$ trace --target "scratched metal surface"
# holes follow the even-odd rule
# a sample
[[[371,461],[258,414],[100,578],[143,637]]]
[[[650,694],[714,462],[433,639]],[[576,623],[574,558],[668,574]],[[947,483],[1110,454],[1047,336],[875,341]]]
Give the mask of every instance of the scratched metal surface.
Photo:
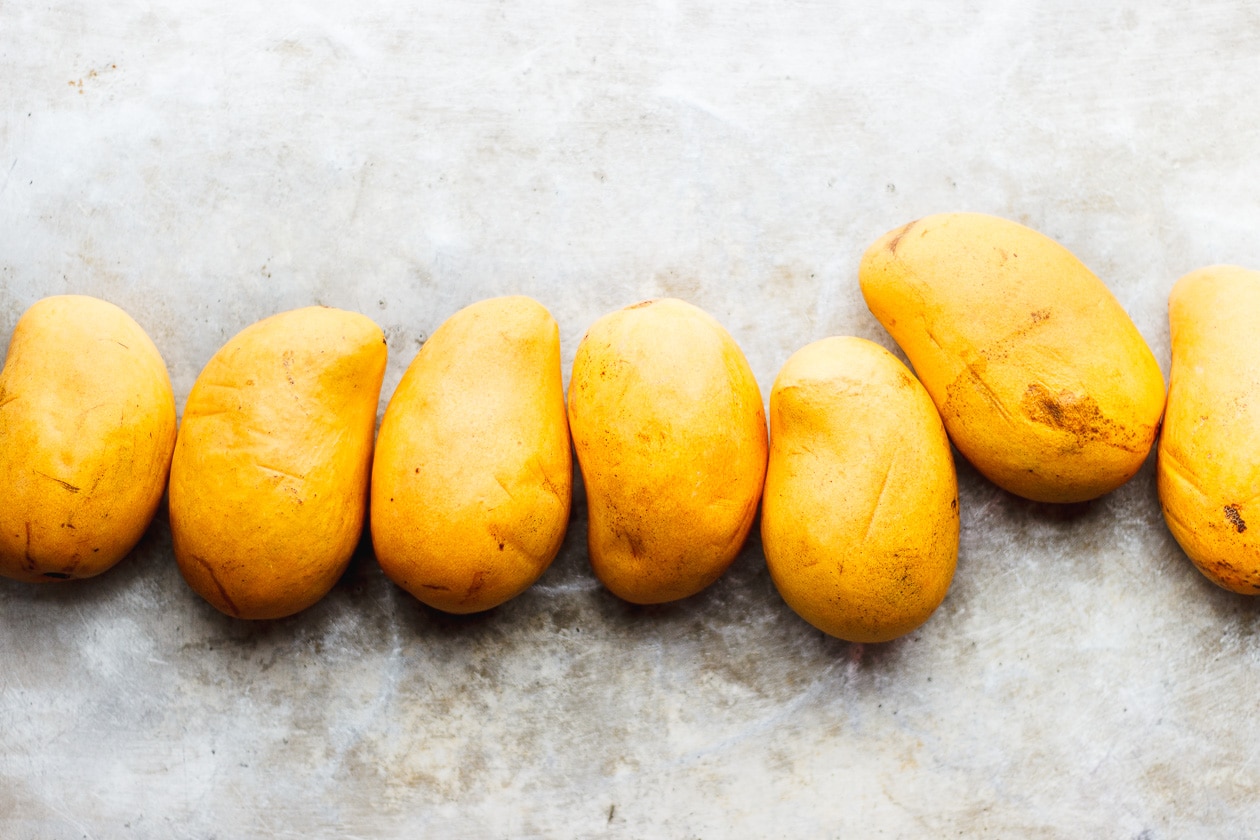
[[[388,331],[387,396],[425,336],[460,305],[502,292],[533,294],[558,317],[567,365],[586,326],[604,312],[649,296],[680,295],[719,317],[745,349],[765,393],[786,356],[813,338],[850,333],[892,344],[863,306],[854,277],[861,251],[883,231],[930,212],[968,208],[1012,217],[1060,239],[1109,283],[1167,368],[1166,292],[1181,273],[1218,261],[1260,267],[1260,57],[1260,14],[1243,0],[1202,3],[1186,14],[1155,4],[1042,3],[617,2],[162,3],[0,2],[0,338],[39,296],[69,291],[102,295],[132,312],[164,352],[181,406],[200,367],[227,337],[265,314],[317,302],[365,311]],[[1260,766],[1252,733],[1260,694],[1257,604],[1215,589],[1193,570],[1160,521],[1150,462],[1132,483],[1094,504],[1058,508],[1014,499],[961,463],[962,547],[955,585],[939,613],[909,638],[877,647],[840,643],[809,629],[775,595],[755,537],[719,584],[682,604],[634,609],[599,589],[587,568],[581,491],[563,552],[534,589],[491,614],[455,620],[424,608],[385,581],[366,547],[326,600],[291,619],[247,624],[220,616],[182,584],[162,515],[130,558],[93,582],[38,588],[0,580],[0,834],[7,838],[936,836],[1169,838],[1235,835],[1260,822]]]

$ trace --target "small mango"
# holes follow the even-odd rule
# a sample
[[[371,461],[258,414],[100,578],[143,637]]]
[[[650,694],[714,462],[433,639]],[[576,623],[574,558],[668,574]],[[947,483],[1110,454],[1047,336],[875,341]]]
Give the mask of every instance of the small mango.
[[[853,642],[884,642],[921,626],[943,601],[955,572],[959,542],[959,519],[956,475],[948,438],[929,394],[898,359],[879,345],[859,338],[835,337],[811,343],[790,357],[775,380],[770,399],[770,449],[761,520],[762,541],[770,576],[787,604],[811,625],[833,636]]]
[[[346,568],[360,538],[366,510],[376,413],[388,353],[381,329],[364,315],[326,307],[308,307],[271,316],[239,332],[210,359],[196,380],[187,401],[172,461],[169,492],[170,522],[176,560],[188,584],[217,609],[232,617],[257,619],[285,617],[312,605],[329,591]]]
[[[558,325],[545,308],[530,298],[517,296],[485,300],[458,311],[433,332],[406,371],[385,412],[377,442],[372,476],[371,531],[378,562],[389,578],[428,605],[454,614],[488,610],[520,594],[544,573],[560,549],[568,524],[572,483],[571,449],[565,410]]]
[[[0,377],[0,574],[23,581],[44,582],[96,576],[121,561],[140,540],[158,508],[165,488],[176,435],[175,404],[167,369],[157,348],[139,325],[119,307],[90,296],[66,295],[46,298],[31,306],[17,322]]]
[[[745,357],[731,336],[715,319],[691,304],[669,298],[640,303],[601,317],[589,328],[576,352],[570,379],[568,411],[574,446],[585,485],[589,511],[588,550],[595,575],[613,593],[632,603],[653,604],[689,597],[715,582],[735,559],[752,525],[763,485],[767,454],[767,432],[760,390]]]
[[[1150,348],[1108,288],[1066,248],[1034,230],[1002,218],[972,213],[929,216],[887,233],[865,252],[858,272],[867,306],[899,344],[934,401],[954,445],[987,478],[1012,493],[1042,502],[1078,502],[1098,497],[1122,485],[1139,470],[1154,443],[1164,405],[1164,379]]]
[[[1257,329],[1257,315],[1260,311],[1260,272],[1233,266],[1212,266],[1186,274],[1175,283],[1168,300],[1172,358],[1166,415],[1158,451],[1157,484],[1162,509],[1169,529],[1195,566],[1216,585],[1240,594],[1260,595],[1260,372],[1254,362],[1260,355],[1260,333]]]

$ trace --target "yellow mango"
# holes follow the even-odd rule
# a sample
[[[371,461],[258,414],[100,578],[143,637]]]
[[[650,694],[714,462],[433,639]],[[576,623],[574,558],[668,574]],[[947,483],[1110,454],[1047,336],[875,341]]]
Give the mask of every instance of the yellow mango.
[[[158,350],[141,327],[119,307],[90,296],[69,295],[46,298],[33,305],[17,322],[0,378],[0,574],[23,581],[38,582],[90,577],[107,570],[125,557],[142,537],[156,511],[165,488],[176,431],[175,405],[167,369]]]
[[[1254,362],[1260,355],[1260,337],[1255,316],[1260,312],[1260,272],[1233,266],[1211,266],[1187,274],[1174,285],[1168,300],[1172,358],[1167,409],[1158,451],[1157,486],[1165,520],[1178,543],[1201,572],[1220,587],[1242,594],[1260,594],[1260,373]]]
[[[815,341],[790,357],[775,380],[770,399],[770,451],[762,508],[761,533],[768,569],[784,601],[811,625],[833,636],[853,642],[882,642],[901,636],[922,624],[943,601],[954,575],[959,543],[957,482],[949,442],[936,409],[925,389],[893,355],[872,341],[846,337]]]
[[[169,502],[174,550],[181,572],[191,587],[220,611],[238,618],[278,618],[298,612],[324,597],[344,571],[360,537],[365,516],[376,413],[388,353],[381,329],[364,315],[323,307],[310,307],[273,315],[239,332],[212,357],[196,379],[184,411],[171,468]]]
[[[1040,502],[1076,502],[1095,498],[1120,486],[1139,470],[1155,440],[1164,403],[1164,380],[1155,358],[1131,320],[1103,283],[1066,249],[1045,235],[1013,222],[982,214],[955,213],[927,217],[887,233],[866,251],[859,268],[860,285],[869,308],[902,348],[936,405],[954,446],[985,476],[1008,491]]]
[[[371,531],[377,558],[387,576],[427,605],[452,613],[469,613],[493,608],[524,591],[546,570],[559,550],[568,524],[572,483],[571,449],[565,412],[558,325],[545,308],[526,296],[485,300],[460,310],[441,325],[425,343],[405,373],[384,414],[376,448],[372,476]]]
[[[767,433],[759,387],[740,348],[716,320],[694,306],[674,298],[644,302],[604,316],[591,325],[576,352],[570,381],[568,410],[574,446],[585,485],[589,513],[588,550],[594,573],[608,589],[623,599],[640,604],[660,603],[688,597],[713,583],[735,559],[753,522],[763,483],[767,456]]]

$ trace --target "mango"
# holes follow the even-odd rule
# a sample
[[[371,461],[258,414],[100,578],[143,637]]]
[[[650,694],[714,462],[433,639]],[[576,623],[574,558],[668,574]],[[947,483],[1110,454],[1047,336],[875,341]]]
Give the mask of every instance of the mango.
[[[520,594],[544,573],[561,547],[568,523],[572,485],[571,449],[565,408],[558,325],[546,309],[531,298],[517,296],[485,300],[460,310],[434,331],[405,372],[386,409],[377,442],[371,485],[371,532],[377,558],[386,575],[425,604],[454,614],[488,610]]]
[[[954,445],[987,478],[1012,493],[1041,502],[1077,502],[1096,498],[1122,485],[1139,470],[1155,440],[1164,404],[1164,379],[1150,348],[1108,288],[1068,250],[1051,239],[1017,223],[982,214],[956,213],[926,217],[887,233],[865,252],[859,270],[860,288],[871,311],[899,344],[935,403]]]
[[[715,319],[691,304],[668,298],[638,304],[601,317],[588,330],[577,349],[570,379],[568,410],[571,432],[589,503],[588,550],[595,576],[614,594],[636,604],[662,603],[687,597],[714,583],[735,559],[751,527],[763,485],[767,455],[767,432],[760,390],[745,357],[731,336]]]
[[[158,507],[165,488],[176,432],[175,404],[167,369],[159,352],[144,330],[119,307],[89,296],[67,295],[46,298],[31,306],[16,323],[0,378],[0,575],[24,581],[43,582],[97,576],[122,560],[142,537]]]
[[[1212,582],[1230,591],[1250,595],[1260,594],[1260,373],[1254,362],[1260,355],[1260,337],[1255,316],[1260,312],[1260,272],[1233,266],[1211,266],[1187,274],[1177,281],[1168,297],[1172,358],[1166,415],[1158,451],[1157,488],[1167,526],[1195,566]]]
[[[315,603],[329,591],[345,569],[360,538],[365,516],[377,407],[388,353],[381,329],[364,315],[325,307],[310,307],[277,314],[251,325],[229,340],[205,365],[189,394],[179,432],[170,474],[169,507],[175,557],[187,584],[216,608],[232,617],[256,619],[286,617]]]
[[[770,397],[770,450],[762,507],[761,534],[768,570],[784,601],[811,625],[835,637],[854,642],[884,642],[903,635],[923,624],[944,600],[956,568],[960,532],[956,475],[948,438],[931,397],[900,361],[879,345],[861,338],[835,337],[813,342],[791,356],[777,375]]]

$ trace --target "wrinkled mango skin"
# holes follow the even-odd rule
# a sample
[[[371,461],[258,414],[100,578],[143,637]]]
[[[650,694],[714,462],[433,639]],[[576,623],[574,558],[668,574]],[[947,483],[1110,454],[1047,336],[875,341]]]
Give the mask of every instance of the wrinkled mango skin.
[[[752,524],[763,485],[767,454],[767,431],[759,388],[743,353],[720,323],[693,305],[673,298],[641,303],[604,316],[589,328],[575,355],[569,390],[569,421],[575,449],[585,486],[589,512],[588,549],[595,576],[614,594],[635,604],[666,603],[695,594],[717,580],[736,557]]]
[[[1066,249],[1049,238],[1017,223],[981,214],[958,213],[930,216],[889,232],[867,250],[859,268],[860,287],[870,309],[900,345],[936,404],[953,444],[987,478],[1012,493],[1041,502],[1077,502],[1099,497],[1124,483],[1140,469],[1156,437],[1165,397],[1163,375],[1145,340],[1105,285]]]
[[[891,353],[870,341],[845,337],[815,341],[790,357],[777,377],[770,398],[770,448],[761,519],[763,547],[771,577],[787,604],[814,627],[843,640],[866,643],[892,640],[920,626],[944,600],[955,572],[959,542],[959,517],[956,475],[948,439],[935,407],[925,389]]]
[[[381,328],[363,315],[325,307],[308,307],[271,316],[239,332],[210,359],[196,380],[187,401],[172,462],[169,493],[170,521],[176,560],[188,584],[217,609],[232,617],[258,619],[288,616],[314,604],[328,592],[345,569],[360,538],[366,510],[375,418],[388,353]]]
[[[1213,266],[1186,274],[1174,286],[1168,298],[1172,359],[1166,415],[1158,451],[1157,484],[1164,517],[1173,535],[1197,568],[1217,585],[1240,594],[1260,595],[1260,368],[1260,331],[1256,317],[1260,310],[1260,272],[1232,266]]]
[[[142,537],[156,511],[165,488],[176,432],[175,404],[167,369],[158,350],[141,327],[120,308],[91,296],[69,295],[44,298],[26,311],[15,328],[0,378],[0,574],[23,581],[42,582],[91,577],[108,569],[125,557]]]
[[[559,551],[568,523],[572,486],[572,463],[563,387],[558,325],[545,308],[526,296],[485,300],[458,311],[433,333],[407,369],[385,412],[377,442],[372,477],[371,529],[377,559],[387,576],[427,605],[452,613],[468,613],[490,609],[520,594],[542,575]]]

